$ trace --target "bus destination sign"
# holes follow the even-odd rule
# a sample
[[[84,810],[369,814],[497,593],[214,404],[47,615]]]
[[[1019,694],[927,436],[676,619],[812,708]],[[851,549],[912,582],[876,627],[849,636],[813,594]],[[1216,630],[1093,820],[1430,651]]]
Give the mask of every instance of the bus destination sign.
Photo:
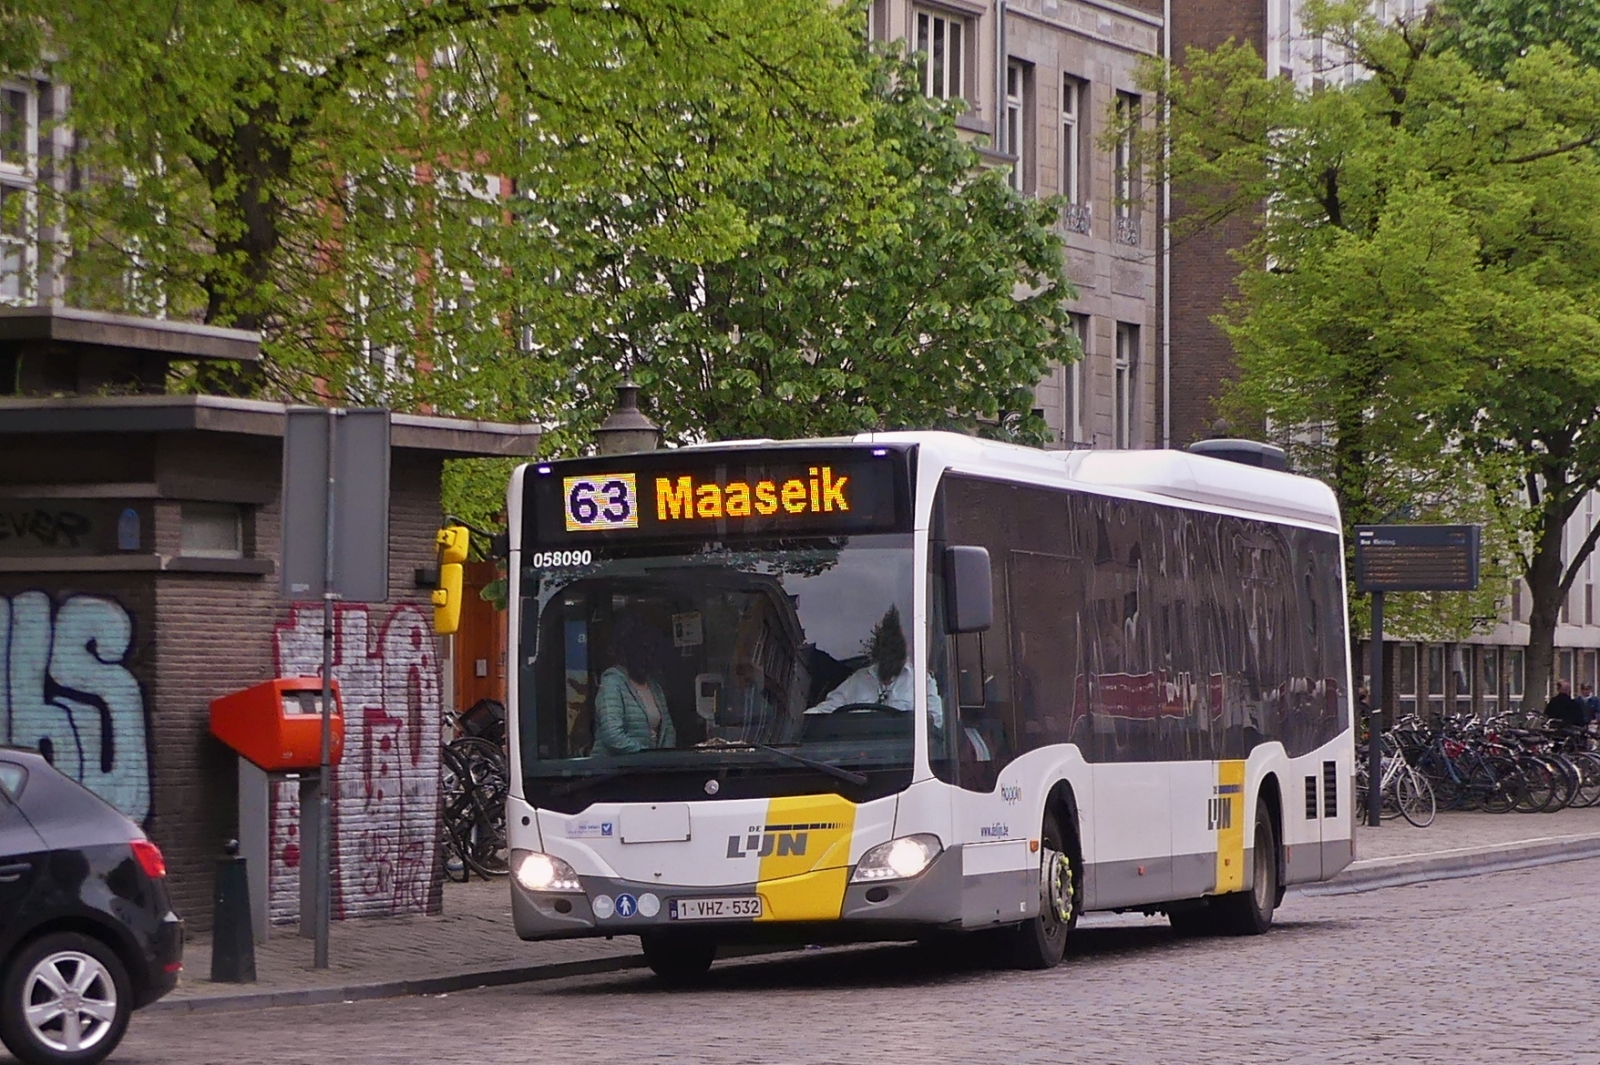
[[[1460,591],[1477,589],[1479,583],[1480,527],[1475,525],[1412,525],[1408,526],[1357,526],[1355,552],[1357,592],[1412,591]]]
[[[880,447],[711,452],[662,452],[531,466],[526,477],[530,540],[545,544],[580,542],[623,543],[661,538],[686,539],[756,536],[822,535],[898,531],[909,528],[908,459],[905,450]]]

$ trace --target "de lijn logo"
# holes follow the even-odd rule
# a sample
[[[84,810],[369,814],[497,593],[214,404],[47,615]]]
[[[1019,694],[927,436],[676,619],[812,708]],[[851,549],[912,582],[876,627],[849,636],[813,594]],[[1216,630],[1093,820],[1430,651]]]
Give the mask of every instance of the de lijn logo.
[[[732,859],[754,856],[765,858],[771,856],[804,856],[807,851],[809,833],[813,831],[835,830],[843,826],[837,823],[816,823],[810,824],[752,826],[746,835],[729,835],[726,857]]]

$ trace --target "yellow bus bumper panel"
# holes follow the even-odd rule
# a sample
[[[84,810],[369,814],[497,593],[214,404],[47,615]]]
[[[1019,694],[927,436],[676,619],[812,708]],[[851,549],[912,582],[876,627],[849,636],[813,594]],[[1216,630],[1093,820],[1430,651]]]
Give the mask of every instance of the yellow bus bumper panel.
[[[848,865],[856,806],[838,795],[774,797],[768,804],[765,829],[788,845],[776,846],[761,859],[757,889],[764,900],[762,921],[834,920],[840,918],[849,871]]]

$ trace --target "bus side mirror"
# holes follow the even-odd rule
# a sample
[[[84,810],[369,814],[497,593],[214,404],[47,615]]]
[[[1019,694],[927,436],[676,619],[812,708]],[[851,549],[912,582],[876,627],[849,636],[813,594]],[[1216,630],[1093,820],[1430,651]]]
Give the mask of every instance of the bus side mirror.
[[[458,525],[451,525],[439,530],[436,537],[439,561],[438,583],[431,596],[434,613],[434,630],[441,635],[454,634],[459,628],[463,596],[464,563],[468,556],[470,537],[468,529]]]
[[[986,548],[978,546],[952,546],[945,549],[944,564],[947,628],[950,633],[966,633],[981,632],[990,628],[993,618],[993,594],[990,557]]]

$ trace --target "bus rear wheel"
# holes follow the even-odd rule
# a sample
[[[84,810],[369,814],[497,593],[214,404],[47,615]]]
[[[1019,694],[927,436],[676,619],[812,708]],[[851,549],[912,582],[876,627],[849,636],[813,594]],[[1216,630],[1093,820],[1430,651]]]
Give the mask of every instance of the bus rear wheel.
[[[708,936],[665,932],[643,932],[640,936],[642,951],[649,967],[663,982],[676,985],[692,983],[702,978],[707,974],[716,955],[716,942]]]
[[[1004,958],[1014,968],[1037,970],[1052,968],[1062,960],[1068,939],[1077,922],[1083,903],[1082,873],[1074,840],[1065,833],[1054,810],[1046,812],[1041,833],[1038,915],[1003,933]]]

